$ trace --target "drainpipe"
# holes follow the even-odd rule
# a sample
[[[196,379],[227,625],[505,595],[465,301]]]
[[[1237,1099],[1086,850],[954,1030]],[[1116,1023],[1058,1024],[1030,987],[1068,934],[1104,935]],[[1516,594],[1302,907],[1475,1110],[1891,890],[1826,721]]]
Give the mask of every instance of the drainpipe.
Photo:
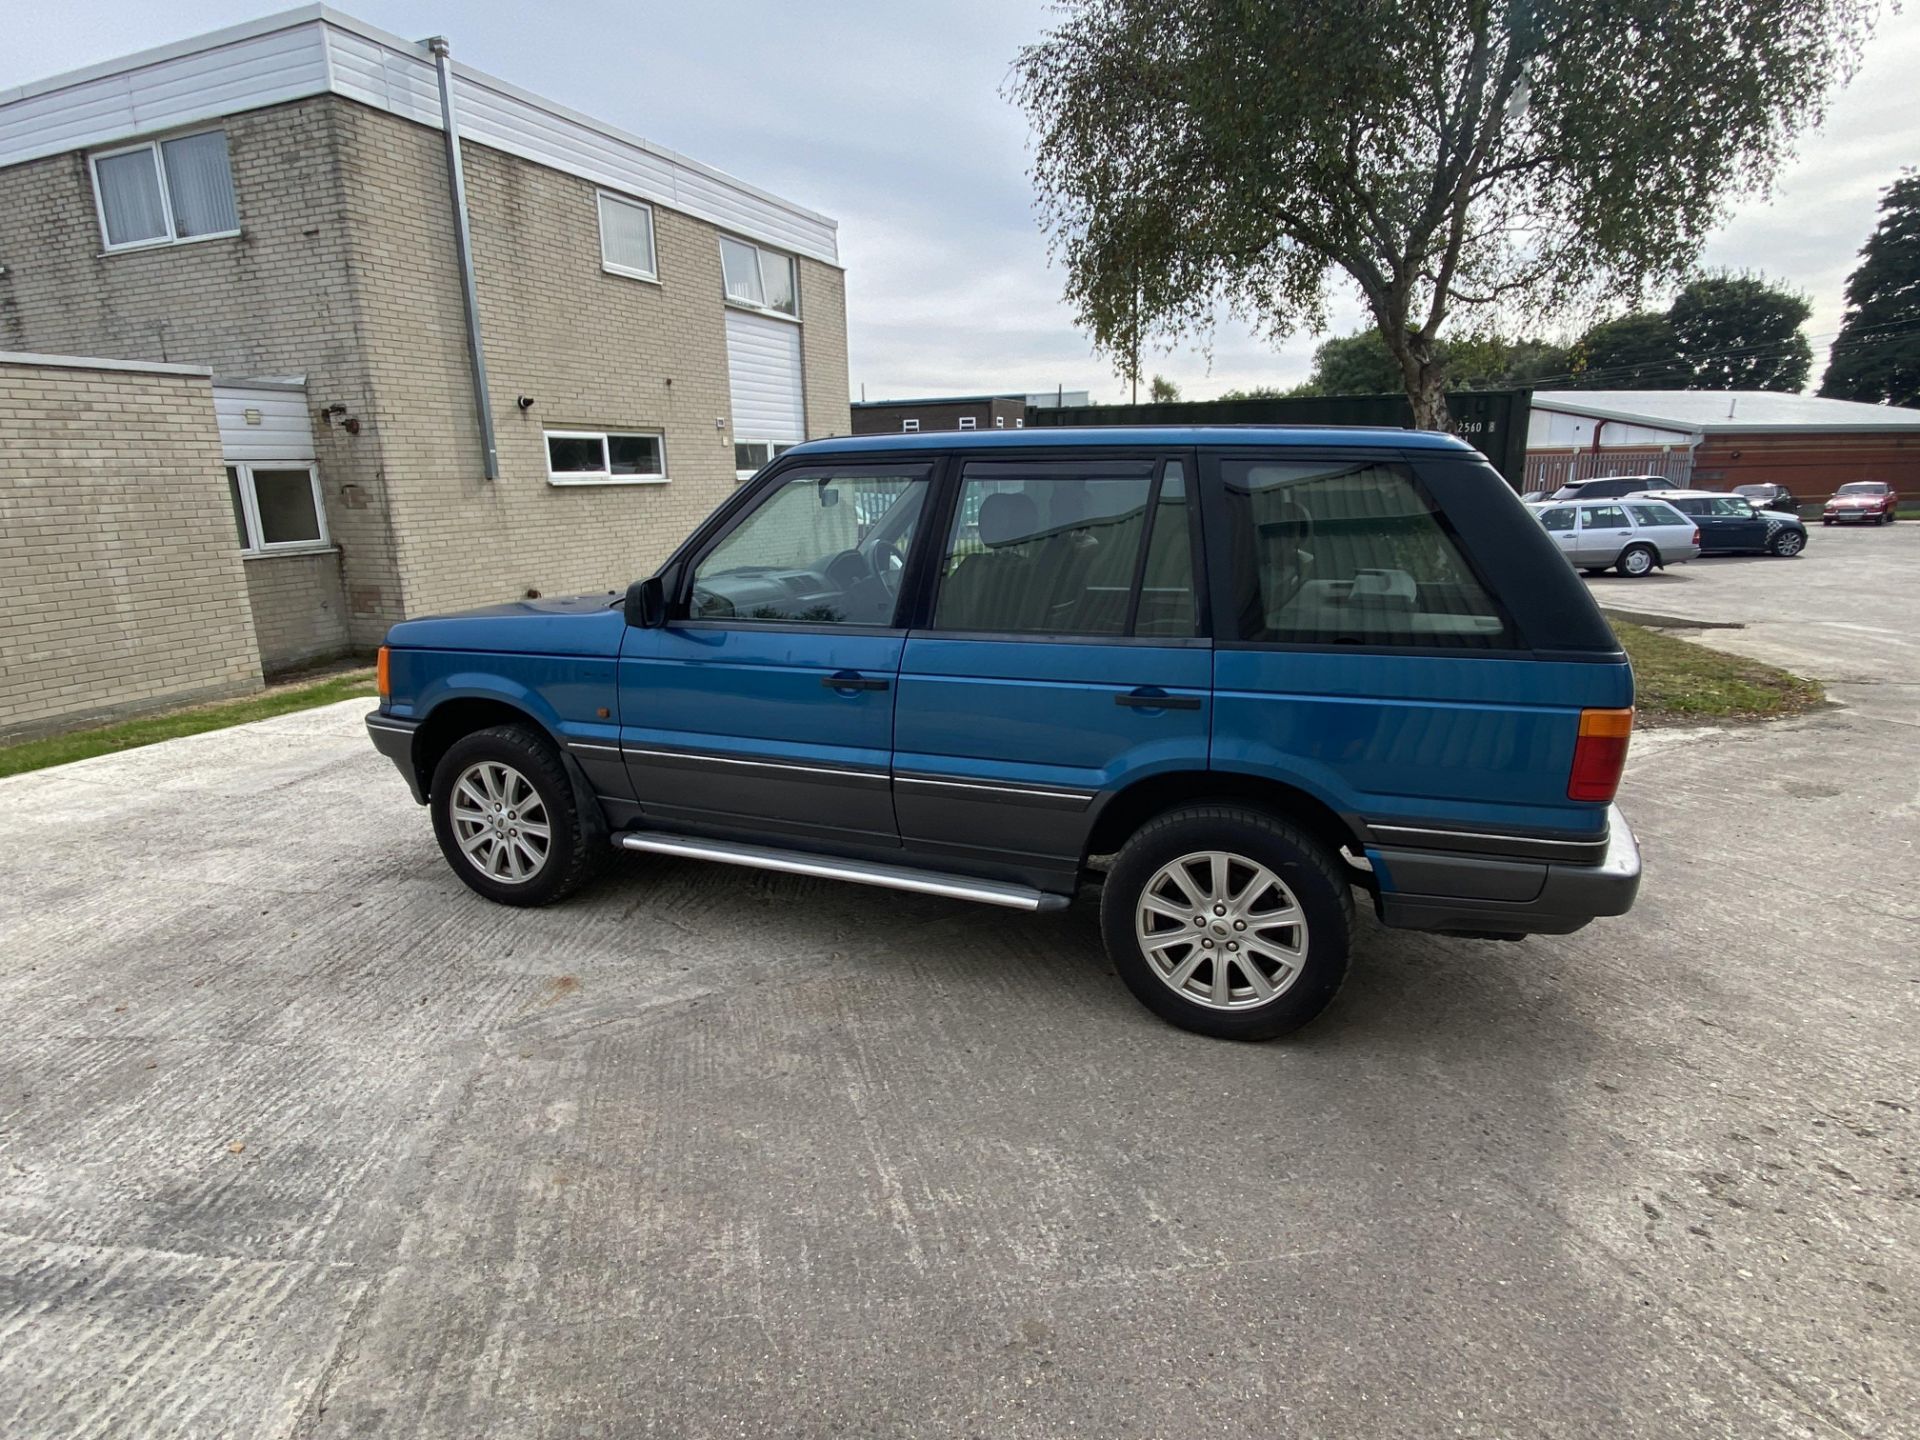
[[[432,36],[425,43],[435,58],[455,225],[456,247],[460,266],[474,395],[483,451],[485,475],[489,482],[499,477],[498,453],[485,364],[463,168],[457,127],[449,44],[444,36]]]

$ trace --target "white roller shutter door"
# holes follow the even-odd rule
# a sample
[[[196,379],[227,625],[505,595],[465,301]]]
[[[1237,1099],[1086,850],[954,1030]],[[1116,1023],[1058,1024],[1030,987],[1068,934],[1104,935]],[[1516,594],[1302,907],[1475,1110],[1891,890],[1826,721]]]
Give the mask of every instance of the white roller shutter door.
[[[794,323],[729,308],[726,314],[729,372],[734,438],[742,441],[759,440],[785,444],[805,439],[800,327]]]

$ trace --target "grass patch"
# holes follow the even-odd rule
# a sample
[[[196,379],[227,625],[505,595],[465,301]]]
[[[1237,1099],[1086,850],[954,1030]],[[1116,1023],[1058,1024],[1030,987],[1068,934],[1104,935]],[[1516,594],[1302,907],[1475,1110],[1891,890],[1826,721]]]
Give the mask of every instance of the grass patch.
[[[16,774],[325,705],[356,697],[374,697],[376,693],[372,669],[356,669],[313,681],[298,682],[269,689],[256,696],[184,708],[79,731],[0,746],[0,777]]]
[[[1636,682],[1636,703],[1639,721],[1652,725],[1775,718],[1804,712],[1824,703],[1824,690],[1815,682],[1760,662],[1738,657],[1658,631],[1615,619],[1612,626],[1633,663]]]

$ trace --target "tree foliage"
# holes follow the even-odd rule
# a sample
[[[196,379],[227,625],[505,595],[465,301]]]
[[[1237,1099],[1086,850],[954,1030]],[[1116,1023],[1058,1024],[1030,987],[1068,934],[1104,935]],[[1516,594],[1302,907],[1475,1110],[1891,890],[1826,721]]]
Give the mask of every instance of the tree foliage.
[[[1056,30],[1019,54],[1010,88],[1038,133],[1033,171],[1043,221],[1067,267],[1067,297],[1098,343],[1137,376],[1139,345],[1206,334],[1223,305],[1275,338],[1323,325],[1329,279],[1344,274],[1365,298],[1421,424],[1446,421],[1436,343],[1450,314],[1544,318],[1625,296],[1684,271],[1732,196],[1765,188],[1794,133],[1819,116],[1831,80],[1852,67],[1877,0],[1407,0],[1068,0]]]
[[[1637,312],[1594,326],[1574,345],[1572,386],[1599,389],[1752,389],[1796,392],[1806,384],[1813,354],[1802,329],[1812,310],[1806,298],[1753,274],[1720,272],[1697,276],[1682,287],[1666,313]]]
[[[1155,403],[1174,402],[1180,400],[1180,390],[1177,384],[1170,379],[1157,374],[1152,377],[1149,389],[1149,400]]]
[[[1920,406],[1920,172],[1908,171],[1891,185],[1881,200],[1879,222],[1860,253],[1860,262],[1846,285],[1847,310],[1819,392],[1830,397],[1905,406]]]

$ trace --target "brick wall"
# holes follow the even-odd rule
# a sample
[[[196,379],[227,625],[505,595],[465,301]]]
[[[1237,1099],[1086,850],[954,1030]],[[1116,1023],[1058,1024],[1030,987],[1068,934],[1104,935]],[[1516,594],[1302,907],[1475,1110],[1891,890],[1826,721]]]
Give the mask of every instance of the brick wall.
[[[502,477],[485,481],[472,397],[442,134],[329,95],[226,118],[241,236],[103,256],[84,154],[66,154],[0,172],[0,347],[200,364],[228,377],[305,374],[313,407],[345,406],[345,416],[314,428],[330,533],[340,547],[347,631],[354,647],[372,647],[393,620],[521,595],[619,588],[647,572],[735,486],[717,228],[656,205],[657,285],[602,271],[594,185],[472,143],[463,149]],[[664,429],[670,484],[555,488],[547,484],[543,427]],[[808,434],[849,431],[843,275],[832,266],[800,261]]]
[[[323,97],[225,119],[242,235],[103,255],[86,156],[76,151],[0,171],[0,349],[202,365],[223,376],[305,375],[315,408],[340,403],[355,417],[372,414],[374,399],[361,329],[364,304],[354,285],[356,246],[343,191],[343,141],[350,103]],[[330,533],[343,552],[355,607],[353,643],[370,648],[403,611],[385,505],[378,428],[367,423],[356,437],[337,426],[314,427]]]
[[[341,655],[350,649],[349,629],[344,608],[340,558],[337,550],[317,553],[249,556],[245,562],[245,574],[262,668],[268,676]]]
[[[0,361],[0,734],[17,734],[93,717],[257,690],[261,672],[207,377]]]

